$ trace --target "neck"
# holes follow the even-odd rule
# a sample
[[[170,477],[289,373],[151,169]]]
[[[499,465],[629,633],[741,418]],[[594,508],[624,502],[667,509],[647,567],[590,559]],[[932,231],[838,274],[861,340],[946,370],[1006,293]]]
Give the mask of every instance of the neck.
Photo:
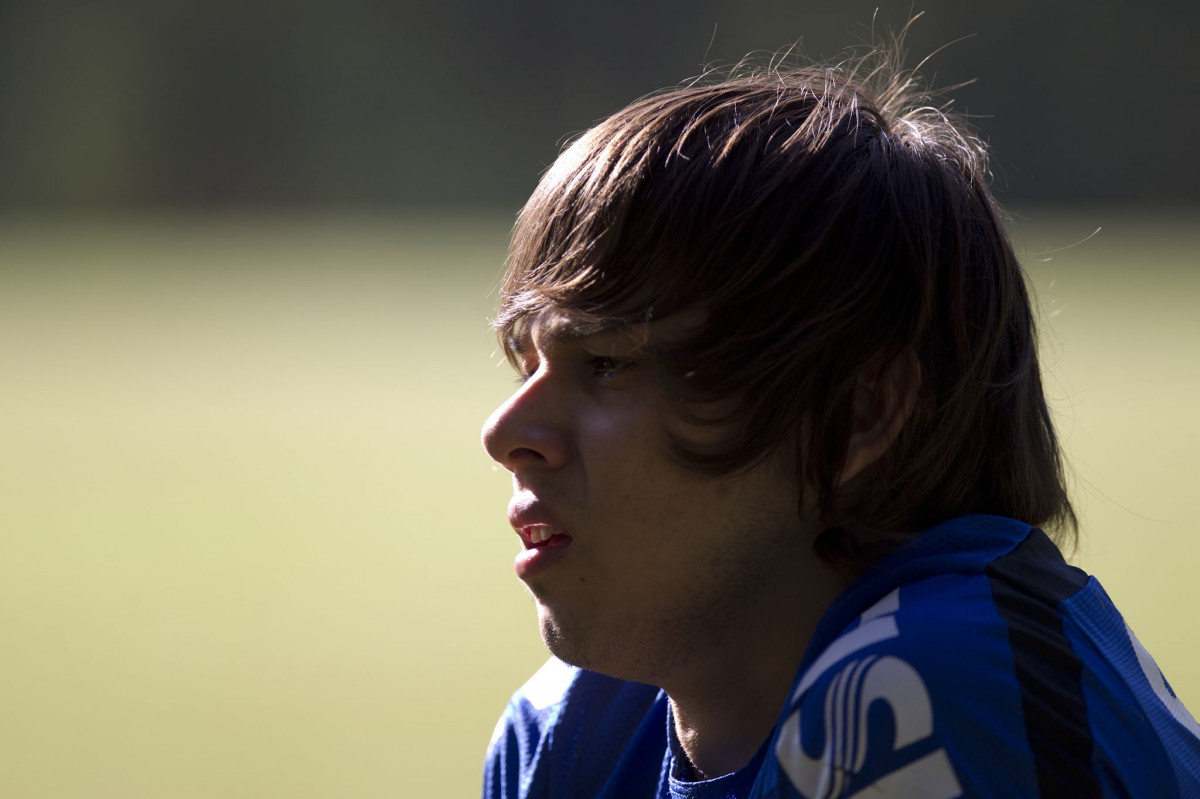
[[[697,779],[709,779],[735,772],[747,764],[770,734],[785,700],[791,683],[789,679],[770,686],[756,686],[755,692],[741,691],[715,701],[691,701],[671,696],[675,732]]]
[[[737,771],[748,763],[771,733],[786,702],[799,665],[821,615],[851,580],[826,566],[808,574],[795,574],[783,596],[774,596],[746,615],[705,653],[697,653],[685,674],[676,674],[670,685],[664,685],[671,703],[675,732],[698,779],[710,779]]]

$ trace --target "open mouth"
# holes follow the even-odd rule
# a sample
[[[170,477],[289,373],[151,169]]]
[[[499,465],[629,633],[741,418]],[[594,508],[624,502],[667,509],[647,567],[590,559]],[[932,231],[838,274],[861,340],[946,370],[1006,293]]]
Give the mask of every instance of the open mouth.
[[[526,549],[537,549],[563,545],[572,540],[570,536],[555,529],[544,525],[533,525],[522,528],[519,533]]]

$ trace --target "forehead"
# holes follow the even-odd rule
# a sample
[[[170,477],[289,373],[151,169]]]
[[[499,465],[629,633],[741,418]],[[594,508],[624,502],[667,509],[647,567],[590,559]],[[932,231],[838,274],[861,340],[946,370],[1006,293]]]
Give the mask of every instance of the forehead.
[[[617,331],[631,325],[615,320],[598,320],[579,312],[558,308],[547,308],[529,316],[522,328],[530,338],[550,341],[579,339]]]

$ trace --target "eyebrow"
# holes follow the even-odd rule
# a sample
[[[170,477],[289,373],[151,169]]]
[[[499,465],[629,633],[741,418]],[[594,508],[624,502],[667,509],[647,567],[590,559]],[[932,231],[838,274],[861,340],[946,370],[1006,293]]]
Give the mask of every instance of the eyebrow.
[[[563,316],[558,316],[548,323],[521,325],[519,331],[506,337],[505,342],[506,348],[515,356],[520,357],[528,351],[536,328],[539,340],[550,346],[612,335],[627,334],[637,336],[631,324],[622,320],[610,321],[589,321]]]

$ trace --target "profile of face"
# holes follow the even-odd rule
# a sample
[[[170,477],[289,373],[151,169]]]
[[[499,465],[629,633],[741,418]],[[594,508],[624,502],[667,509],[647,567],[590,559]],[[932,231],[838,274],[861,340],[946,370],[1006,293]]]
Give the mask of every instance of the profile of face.
[[[546,310],[523,325],[517,349],[522,381],[519,389],[484,424],[483,443],[490,456],[512,474],[514,492],[507,514],[521,546],[515,569],[535,600],[544,642],[553,653],[565,661],[618,677],[661,685],[708,649],[725,645],[734,629],[771,615],[778,604],[795,602],[803,590],[803,572],[795,564],[812,559],[813,532],[801,517],[798,483],[786,457],[768,457],[735,475],[712,477],[687,469],[671,455],[670,434],[701,442],[712,430],[688,426],[674,407],[642,344],[679,335],[683,322],[676,318],[599,333],[584,331],[570,313]]]

